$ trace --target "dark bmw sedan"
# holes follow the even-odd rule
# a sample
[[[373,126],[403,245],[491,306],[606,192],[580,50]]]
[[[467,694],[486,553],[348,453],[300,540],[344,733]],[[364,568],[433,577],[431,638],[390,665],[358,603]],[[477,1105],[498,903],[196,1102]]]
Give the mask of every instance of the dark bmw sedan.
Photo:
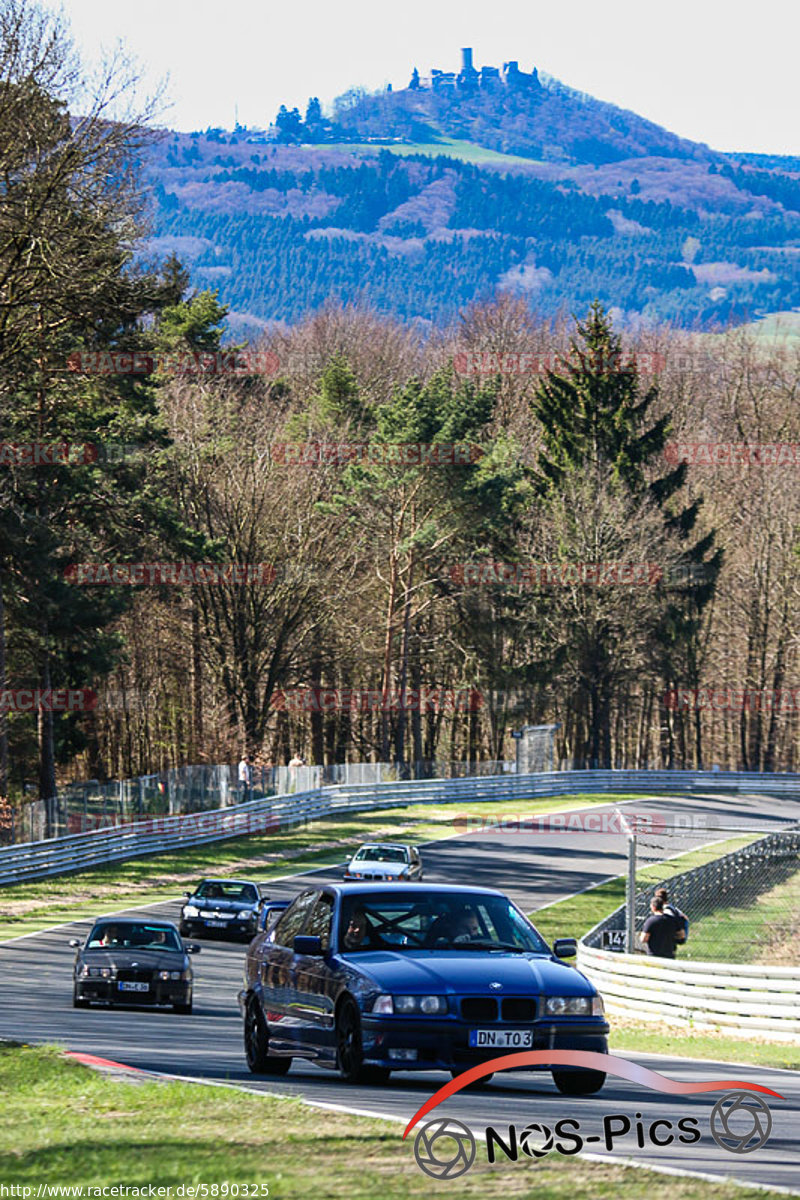
[[[170,922],[112,918],[97,921],[84,944],[74,938],[69,943],[77,949],[74,970],[73,1006],[77,1008],[87,1007],[93,1002],[134,1005],[170,1005],[178,1013],[192,1013],[193,974],[188,955],[199,952],[201,947],[183,943],[176,927]]]
[[[258,885],[250,881],[230,879],[203,879],[193,893],[185,893],[185,902],[181,910],[180,933],[185,936],[219,936],[232,939],[249,941],[257,931],[260,906],[263,902]]]
[[[550,1049],[607,1052],[608,1029],[601,998],[589,979],[561,959],[576,953],[574,939],[557,939],[552,950],[518,908],[498,890],[448,886],[402,888],[401,884],[348,884],[330,885],[301,893],[270,928],[252,941],[247,954],[243,989],[239,995],[248,1065],[253,1072],[284,1075],[295,1055],[339,1071],[347,1081],[385,1080],[392,1070],[446,1070],[455,1076],[473,1066],[513,1051]],[[603,1087],[605,1072],[565,1068],[551,1071],[558,1089],[569,1095],[593,1094]]]

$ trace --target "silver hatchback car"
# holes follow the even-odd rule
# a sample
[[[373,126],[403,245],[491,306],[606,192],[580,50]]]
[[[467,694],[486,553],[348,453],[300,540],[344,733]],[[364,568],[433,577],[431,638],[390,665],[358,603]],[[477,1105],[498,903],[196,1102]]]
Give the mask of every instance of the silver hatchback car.
[[[397,881],[401,882],[418,881],[423,877],[421,858],[417,848],[406,844],[388,843],[366,843],[359,848],[347,866],[343,876],[344,880],[369,880],[383,882]]]

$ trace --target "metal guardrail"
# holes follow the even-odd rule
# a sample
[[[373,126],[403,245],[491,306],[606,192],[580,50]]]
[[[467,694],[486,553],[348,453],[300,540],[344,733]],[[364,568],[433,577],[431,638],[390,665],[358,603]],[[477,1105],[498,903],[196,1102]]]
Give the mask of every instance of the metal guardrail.
[[[579,942],[577,964],[602,993],[608,1014],[705,1030],[734,1032],[763,1039],[800,1043],[800,968],[791,967],[734,965],[712,962],[683,962],[598,949]]]
[[[523,799],[577,794],[736,791],[800,797],[800,776],[686,771],[587,770],[526,775],[507,775],[326,787],[282,797],[270,797],[204,812],[153,818],[118,826],[0,849],[0,885],[46,877],[116,861],[249,834],[276,830],[343,811],[365,811],[409,805]]]

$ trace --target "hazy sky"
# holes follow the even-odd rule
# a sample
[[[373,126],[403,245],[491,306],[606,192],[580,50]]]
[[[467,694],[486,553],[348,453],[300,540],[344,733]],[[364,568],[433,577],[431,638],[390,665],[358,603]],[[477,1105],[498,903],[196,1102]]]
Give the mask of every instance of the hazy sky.
[[[240,122],[263,127],[272,121],[281,102],[304,109],[309,95],[317,94],[325,105],[350,87],[406,86],[412,67],[458,70],[460,46],[473,46],[476,66],[517,58],[523,71],[535,66],[575,88],[634,111],[679,134],[720,149],[800,154],[798,111],[798,47],[800,43],[800,4],[793,0],[548,0],[398,0],[223,0],[64,0],[62,7],[81,49],[91,58],[120,39],[138,59],[150,84],[167,75],[170,104],[162,122],[182,130],[233,125],[236,104]]]

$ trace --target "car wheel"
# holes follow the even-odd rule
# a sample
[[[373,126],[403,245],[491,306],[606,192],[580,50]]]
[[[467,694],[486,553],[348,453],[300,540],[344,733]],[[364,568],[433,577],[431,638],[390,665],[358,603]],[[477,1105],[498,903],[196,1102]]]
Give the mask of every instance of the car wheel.
[[[179,925],[179,932],[182,938],[191,935],[191,928],[184,923],[182,921]]]
[[[354,1083],[363,1082],[379,1068],[365,1068],[363,1060],[363,1047],[360,1014],[354,1000],[346,998],[341,1004],[336,1017],[336,1043],[338,1068],[345,1082]]]
[[[475,1081],[473,1081],[466,1085],[463,1090],[473,1090],[481,1088],[491,1080],[494,1073],[492,1072]],[[451,1076],[455,1079],[459,1078],[467,1068],[463,1069],[450,1069]]]
[[[257,1000],[252,996],[247,1003],[244,1021],[244,1041],[246,1057],[249,1069],[252,1073],[263,1074],[283,1075],[287,1073],[293,1060],[288,1056],[272,1056],[268,1054],[269,1037],[268,1028]]]
[[[556,1086],[561,1093],[570,1096],[592,1095],[600,1091],[606,1080],[606,1073],[592,1070],[572,1071],[563,1071],[553,1070],[552,1075]]]
[[[173,1012],[181,1014],[191,1014],[193,1010],[192,1000],[187,1003],[177,1003],[173,1004]]]
[[[73,1008],[87,1008],[90,1006],[88,1000],[83,999],[79,998],[75,990],[73,993]]]

